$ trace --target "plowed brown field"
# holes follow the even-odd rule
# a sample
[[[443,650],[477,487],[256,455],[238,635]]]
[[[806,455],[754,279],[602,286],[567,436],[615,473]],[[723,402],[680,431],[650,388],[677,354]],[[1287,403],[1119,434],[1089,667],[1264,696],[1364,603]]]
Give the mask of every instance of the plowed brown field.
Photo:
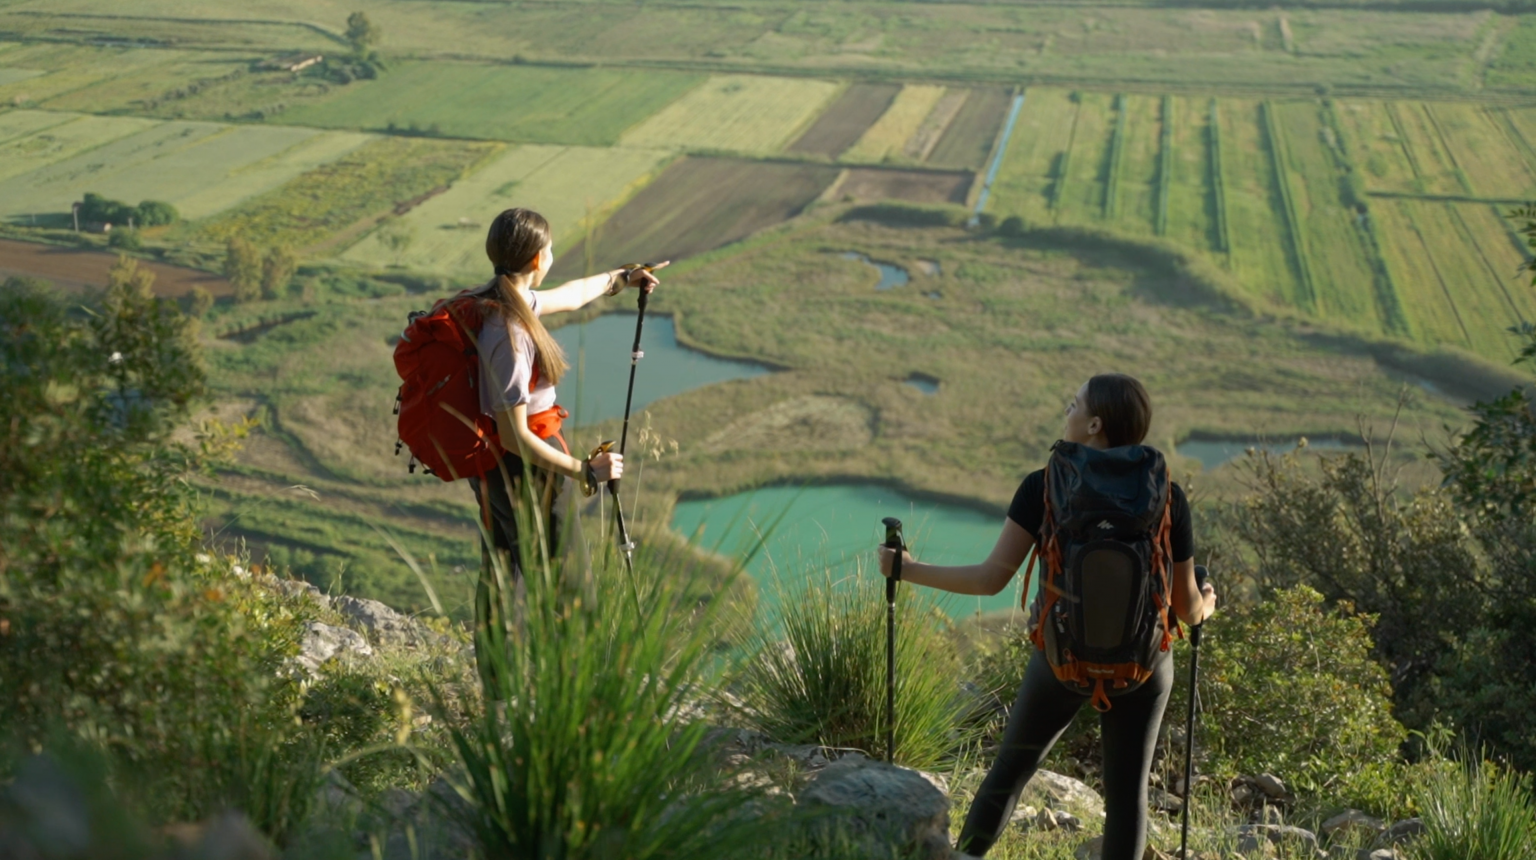
[[[75,291],[104,287],[107,283],[108,272],[118,258],[114,253],[66,248],[33,243],[0,239],[0,279],[16,276],[34,277],[49,281],[66,290]],[[202,286],[215,296],[232,295],[232,286],[221,276],[199,270],[140,260],[138,265],[150,269],[155,275],[154,293],[166,297],[180,297],[190,293],[195,286]]]

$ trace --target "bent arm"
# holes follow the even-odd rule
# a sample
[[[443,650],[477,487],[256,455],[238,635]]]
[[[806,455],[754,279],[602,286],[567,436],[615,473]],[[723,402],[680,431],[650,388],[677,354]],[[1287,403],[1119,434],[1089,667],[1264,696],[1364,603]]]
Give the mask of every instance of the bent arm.
[[[582,481],[585,480],[584,468],[581,461],[556,448],[537,436],[527,425],[527,407],[526,403],[497,411],[496,418],[499,440],[506,451],[515,453],[530,464]]]
[[[1023,563],[1034,544],[1034,539],[1029,532],[1009,518],[1005,518],[1003,529],[989,556],[979,564],[956,566],[933,565],[908,559],[903,561],[902,580],[959,594],[988,596],[998,594],[1004,589]],[[891,551],[882,552],[882,571],[889,575]]]
[[[614,280],[623,270],[618,269],[585,278],[570,281],[555,287],[538,291],[540,314],[547,314],[577,310],[600,297],[614,284]]]
[[[1199,625],[1214,612],[1216,599],[1213,588],[1208,583],[1203,589],[1198,586],[1195,574],[1195,564],[1192,558],[1187,560],[1174,563],[1171,570],[1172,607],[1179,620],[1189,625]]]

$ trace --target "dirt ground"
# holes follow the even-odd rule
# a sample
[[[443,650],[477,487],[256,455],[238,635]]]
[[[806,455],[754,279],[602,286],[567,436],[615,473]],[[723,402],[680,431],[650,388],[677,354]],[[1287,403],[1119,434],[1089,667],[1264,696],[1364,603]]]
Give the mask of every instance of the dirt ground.
[[[118,258],[112,253],[58,247],[28,242],[0,239],[0,279],[15,276],[35,277],[50,281],[65,290],[77,291],[105,287],[109,271]],[[154,291],[157,295],[176,298],[186,295],[196,286],[202,286],[215,296],[232,295],[232,286],[221,276],[199,270],[140,260],[139,264],[155,273]]]
[[[967,171],[945,172],[868,168],[852,168],[831,195],[837,199],[850,198],[855,202],[873,202],[887,200],[898,200],[919,203],[965,203],[974,175]]]

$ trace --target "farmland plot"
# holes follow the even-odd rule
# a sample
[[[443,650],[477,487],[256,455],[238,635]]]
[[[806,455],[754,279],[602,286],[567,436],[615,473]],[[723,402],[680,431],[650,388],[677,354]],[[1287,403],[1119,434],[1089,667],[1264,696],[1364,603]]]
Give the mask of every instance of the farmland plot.
[[[685,73],[481,65],[441,62],[405,64],[376,81],[356,83],[341,88],[334,97],[300,106],[282,114],[284,123],[375,130],[416,128],[464,138],[602,146],[614,143],[622,132],[697,85],[703,78]]]
[[[758,154],[776,153],[819,114],[826,103],[837,93],[838,85],[825,81],[747,76],[718,76],[710,79],[623,134],[619,143],[630,147],[719,150]]]
[[[1229,255],[1232,271],[1254,294],[1282,305],[1304,308],[1301,282],[1291,258],[1289,233],[1261,120],[1259,104],[1249,100],[1230,99],[1219,102],[1217,115],[1228,229],[1233,245]]]
[[[196,52],[180,52],[153,66],[127,70],[82,87],[47,99],[44,104],[48,109],[76,111],[90,113],[143,112],[171,91],[184,90],[190,84],[233,75],[244,75],[250,63],[247,58],[231,59],[228,55]]]
[[[885,111],[842,156],[847,161],[880,162],[888,160],[898,160],[906,156],[907,145],[932,111],[945,90],[939,86],[909,84],[903,87]]]
[[[1428,105],[1415,102],[1396,102],[1386,104],[1388,115],[1394,121],[1417,179],[1416,188],[1426,193],[1451,195],[1468,194],[1471,190],[1452,156],[1445,146]]]
[[[836,158],[856,142],[891,106],[901,89],[898,85],[884,84],[856,84],[851,86],[821,114],[814,124],[788,148],[789,152],[821,155]]]
[[[66,121],[23,136],[18,136],[0,144],[0,179],[17,176],[101,147],[114,141],[148,131],[160,125],[157,121],[134,118],[63,115]],[[30,116],[22,122],[33,121]]]
[[[54,98],[116,77],[128,75],[170,63],[183,57],[183,53],[158,49],[83,47],[65,44],[39,43],[8,52],[0,58],[0,67],[25,71],[30,73],[10,81],[0,81],[0,104],[39,104]]]
[[[1105,191],[1117,114],[1114,97],[1106,94],[1084,92],[1079,94],[1079,103],[1071,145],[1061,180],[1054,190],[1057,213],[1060,221],[1078,223],[1101,220],[1104,206]]]
[[[392,207],[407,205],[448,186],[485,158],[502,148],[498,144],[396,137],[375,140],[330,163],[307,172],[274,189],[195,227],[189,239],[221,243],[235,235],[259,245],[287,245],[297,248],[313,248],[344,237],[337,234],[368,225],[367,219],[385,216]]]
[[[351,133],[335,134],[290,127],[229,126],[174,122],[161,124],[141,134],[0,182],[0,216],[13,218],[21,214],[69,212],[70,204],[88,191],[134,203],[148,198],[170,202],[188,219],[203,218],[276,186],[320,164],[338,158],[365,142],[367,136]]]
[[[1385,322],[1377,302],[1376,289],[1389,290],[1391,285],[1378,285],[1370,254],[1354,211],[1343,205],[1338,187],[1344,174],[1338,140],[1325,125],[1316,102],[1274,103],[1275,130],[1284,137],[1286,175],[1300,230],[1305,234],[1304,253],[1316,295],[1314,312],[1323,317],[1377,331],[1385,330]]]
[[[1052,195],[1062,167],[1066,162],[1078,105],[1065,90],[1045,88],[1029,88],[998,174],[993,184],[989,207],[1000,217],[1017,214],[1027,222],[1040,223],[1050,221]]]
[[[1160,98],[1147,96],[1122,96],[1125,116],[1120,162],[1114,173],[1116,198],[1113,226],[1134,234],[1152,235],[1157,218],[1157,188],[1161,149]]]
[[[978,89],[971,92],[928,156],[927,163],[940,167],[979,169],[984,167],[1009,109],[1011,94],[1005,89]]]
[[[1216,233],[1214,170],[1210,149],[1209,104],[1205,98],[1173,97],[1171,101],[1171,138],[1172,151],[1169,163],[1171,173],[1168,190],[1167,238],[1194,250],[1217,250],[1220,246],[1220,240]]]
[[[668,258],[677,260],[733,242],[798,214],[835,179],[839,171],[831,166],[808,164],[756,163],[724,159],[689,157],[673,164],[656,180],[627,203],[598,230],[595,259],[605,261]],[[555,267],[558,277],[581,276],[584,251],[579,248],[567,253]]]
[[[13,140],[26,137],[77,119],[72,115],[45,111],[25,110],[0,111],[0,146],[4,146]]]
[[[1336,103],[1336,113],[1351,148],[1356,166],[1365,170],[1364,176],[1368,189],[1406,193],[1422,192],[1406,141],[1400,134],[1389,104],[1380,102],[1345,101]]]
[[[344,252],[343,258],[368,266],[388,260],[418,271],[429,271],[467,279],[487,278],[490,269],[485,253],[485,232],[495,215],[506,208],[521,207],[537,210],[551,222],[557,252],[579,243],[589,214],[598,223],[654,173],[671,154],[663,151],[613,148],[567,148],[531,145],[514,148],[398,219],[391,221]],[[624,261],[600,260],[604,268]]]
[[[1536,174],[1517,141],[1510,136],[1506,127],[1501,127],[1502,117],[1491,115],[1486,108],[1466,103],[1438,103],[1424,106],[1431,112],[1445,138],[1448,150],[1469,181],[1472,193],[1478,196],[1496,198],[1529,197],[1536,189]]]

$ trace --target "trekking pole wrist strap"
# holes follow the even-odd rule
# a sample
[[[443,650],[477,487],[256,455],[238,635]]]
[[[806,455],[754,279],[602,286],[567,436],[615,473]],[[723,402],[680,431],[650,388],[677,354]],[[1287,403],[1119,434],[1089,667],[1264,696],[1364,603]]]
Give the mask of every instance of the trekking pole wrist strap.
[[[598,483],[595,471],[590,458],[580,461],[581,476],[583,481],[583,493],[585,497],[590,497],[596,493],[598,489]]]

